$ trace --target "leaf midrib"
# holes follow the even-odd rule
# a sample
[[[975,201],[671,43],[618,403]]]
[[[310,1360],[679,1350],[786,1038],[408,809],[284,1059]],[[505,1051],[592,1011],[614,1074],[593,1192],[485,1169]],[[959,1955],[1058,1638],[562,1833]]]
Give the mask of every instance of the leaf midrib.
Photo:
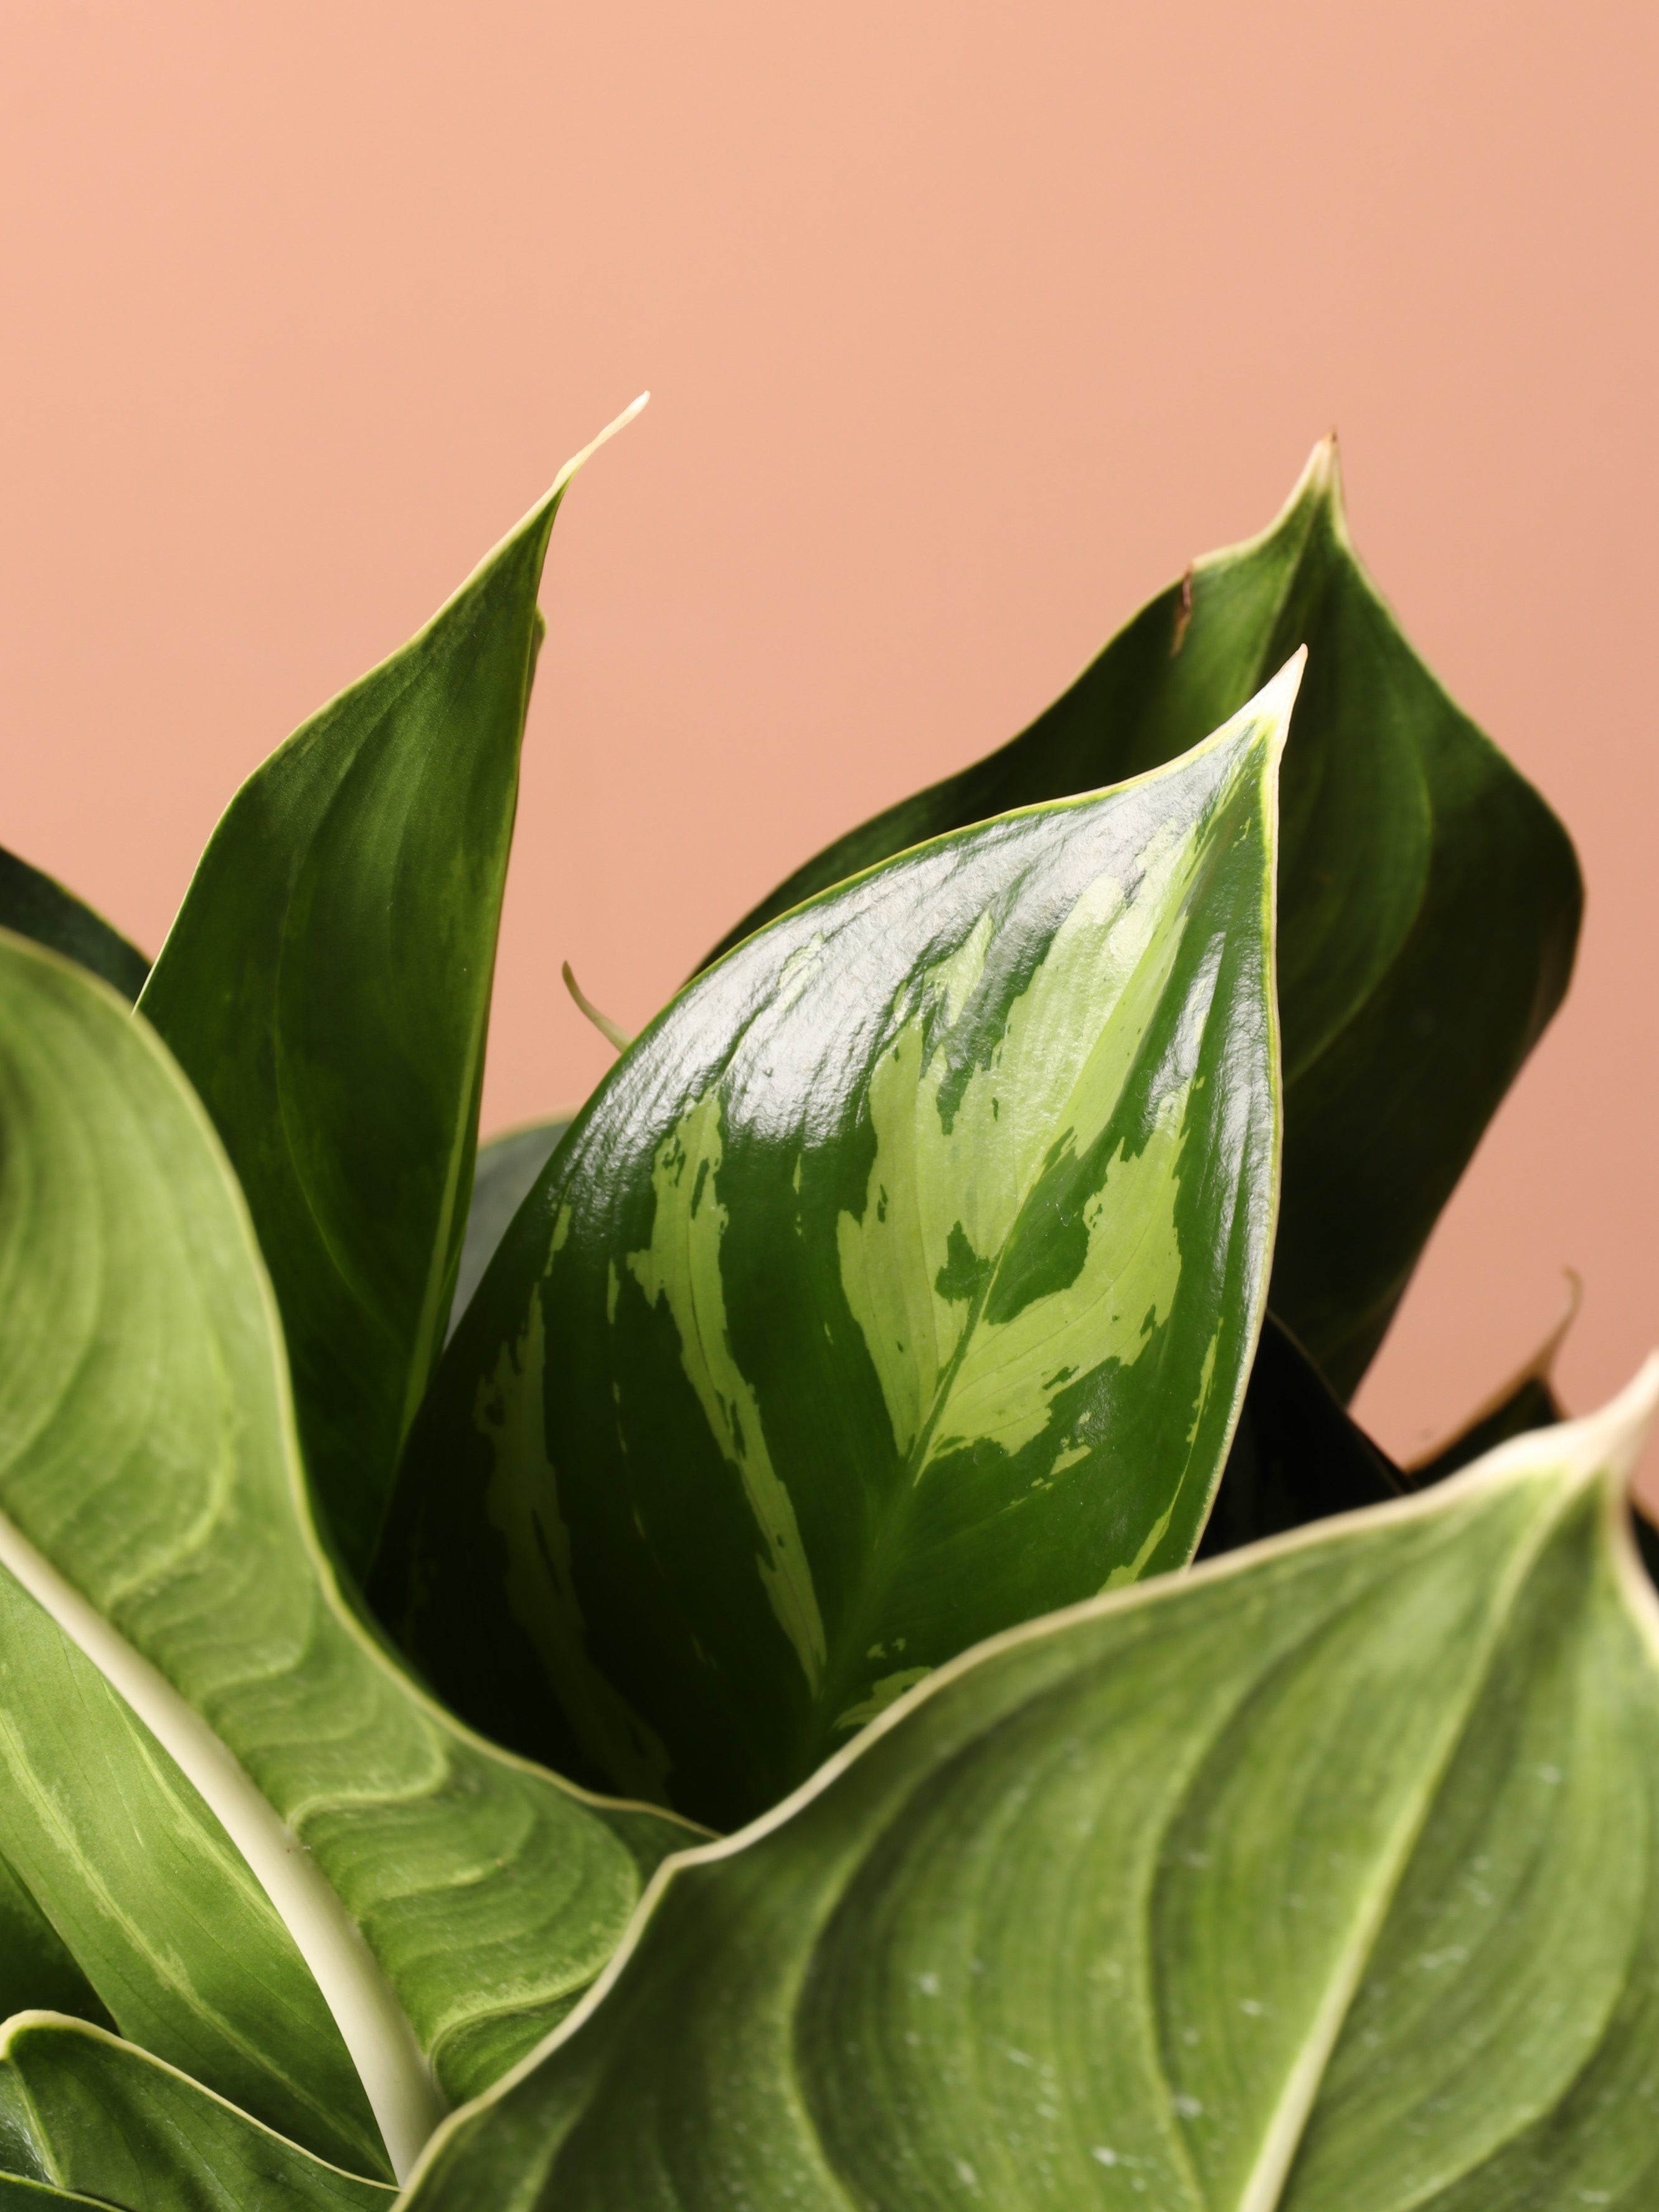
[[[1004,1243],[970,1301],[955,1347],[936,1381],[927,1413],[899,1466],[897,1477],[881,1504],[878,1538],[866,1554],[855,1609],[834,1639],[837,1656],[826,1670],[813,1713],[808,1718],[812,1735],[807,1750],[813,1765],[836,1734],[836,1719],[848,1692],[877,1611],[874,1595],[887,1589],[889,1567],[900,1540],[934,1439],[1018,1226],[1046,1170],[1041,1162],[1021,1189]],[[1088,1069],[1110,1023],[1110,1014],[1098,1030],[1055,1121],[1062,1132],[1058,1143],[1075,1134],[1074,1107]],[[1119,1103],[1144,1057],[1145,1036],[1118,1093]],[[1181,939],[1190,919],[1189,902],[1182,899]],[[1171,972],[1179,957],[1178,942]]]
[[[1370,1960],[1486,1686],[1521,1596],[1548,1544],[1582,1493],[1582,1484],[1564,1486],[1538,1516],[1534,1532],[1513,1553],[1465,1680],[1464,1692],[1445,1720],[1439,1745],[1377,1862],[1377,1875],[1354,1917],[1352,1932],[1328,1978],[1328,1990],[1262,2137],[1261,2149],[1236,2204],[1235,2212],[1278,2212],[1338,2041]]]
[[[337,2022],[400,2181],[442,2116],[441,2102],[407,2014],[338,1893],[210,1723],[32,1543],[9,1516],[0,1510],[0,1562],[94,1668],[122,1704],[152,1734],[197,1790],[270,1902]]]

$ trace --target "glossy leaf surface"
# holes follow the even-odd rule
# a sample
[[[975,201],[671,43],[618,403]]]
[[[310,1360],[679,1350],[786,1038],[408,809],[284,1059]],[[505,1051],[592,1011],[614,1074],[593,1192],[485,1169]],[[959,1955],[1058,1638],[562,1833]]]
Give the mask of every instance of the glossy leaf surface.
[[[516,801],[520,753],[538,633],[537,592],[553,520],[578,456],[541,502],[416,638],[305,724],[241,787],[214,835],[140,1001],[206,1103],[245,1189],[283,1318],[306,1460],[342,1557],[360,1575],[372,1553],[401,1441],[443,1340],[466,1218],[497,930]]]
[[[1346,1398],[1373,1354],[1427,1235],[1492,1111],[1565,991],[1583,896],[1571,844],[1548,808],[1418,660],[1357,558],[1346,522],[1334,441],[1323,442],[1276,523],[1258,539],[1207,557],[1141,611],[1058,702],[1000,751],[880,815],[818,854],[741,923],[726,945],[818,890],[920,841],[1012,808],[1110,783],[1175,757],[1232,713],[1299,644],[1310,653],[1283,781],[1279,977],[1285,1055],[1285,1182],[1272,1304]]]
[[[726,1826],[775,1799],[930,1668],[1009,1623],[1189,1557],[1224,1455],[1253,1347],[1270,1246],[1278,1140],[1271,939],[1274,779],[1297,670],[1176,767],[1119,791],[1012,817],[910,855],[775,925],[688,989],[620,1060],[580,1116],[511,1231],[450,1348],[411,1443],[379,1593],[382,1613],[444,1695],[493,1733]]]
[[[1158,2208],[1159,2212],[1498,2212],[1651,2205],[1659,2176],[1659,1615],[1634,1557],[1620,1497],[1659,1387],[1654,1366],[1601,1418],[1527,1439],[1441,1489],[1122,1593],[1006,1637],[926,1687],[751,1833],[668,1868],[609,1984],[519,2080],[436,2139],[410,2197],[410,2211],[701,2212],[702,2208]]]
[[[360,2172],[392,2174],[361,2081],[316,1983],[276,1909],[202,1797],[90,1661],[7,1572],[0,1570],[0,1842],[38,1908],[97,1995],[91,2014],[274,2127]],[[37,1966],[7,2010],[47,2008],[53,1978]]]
[[[1291,1531],[1314,1521],[1388,1502],[1410,1486],[1390,1461],[1349,1416],[1306,1354],[1270,1310],[1264,1321],[1237,1431],[1196,1556],[1201,1559]]]
[[[479,1146],[449,1328],[453,1334],[513,1218],[534,1184],[570,1122],[568,1117],[510,1131]]]
[[[82,2024],[35,2014],[9,2023],[0,2046],[0,2166],[20,2169],[22,2175],[131,2212],[390,2212],[394,2191],[317,2160],[134,2046]],[[21,2191],[15,2212],[33,2212]],[[0,2183],[0,2207],[15,2209]]]
[[[130,1002],[136,1000],[149,972],[149,961],[107,922],[54,879],[4,848],[0,848],[0,927],[34,940],[97,974]]]
[[[345,1604],[311,1525],[295,1442],[275,1309],[234,1178],[198,1104],[150,1030],[87,976],[14,939],[0,945],[0,1557],[113,1685],[206,1800],[272,1898],[330,2003],[398,2166],[431,2118],[428,2063],[447,2096],[468,2094],[501,2072],[590,1983],[625,1926],[647,1870],[681,1830],[655,1814],[604,1808],[470,1736],[406,1680]]]

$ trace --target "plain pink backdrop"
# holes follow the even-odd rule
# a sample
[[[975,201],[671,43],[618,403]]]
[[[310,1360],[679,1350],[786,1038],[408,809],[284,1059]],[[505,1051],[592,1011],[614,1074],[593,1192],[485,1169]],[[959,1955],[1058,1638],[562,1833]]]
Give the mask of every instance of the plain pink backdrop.
[[[831,833],[1010,735],[1188,558],[1263,525],[1322,431],[1340,427],[1358,542],[1419,649],[1565,817],[1591,888],[1575,993],[1475,1160],[1358,1404],[1387,1444],[1409,1451],[1498,1382],[1553,1317],[1565,1261],[1588,1283],[1561,1381],[1579,1407],[1620,1383],[1659,1333],[1655,708],[1657,13],[1650,0],[1147,6],[540,7],[291,0],[282,9],[152,0],[142,10],[7,0],[0,89],[2,842],[64,877],[153,951],[229,792],[294,724],[416,628],[592,433],[647,384],[654,404],[580,478],[556,527],[496,998],[485,1125],[500,1127],[576,1101],[607,1059],[558,986],[562,957],[616,1018],[637,1026],[743,908]]]

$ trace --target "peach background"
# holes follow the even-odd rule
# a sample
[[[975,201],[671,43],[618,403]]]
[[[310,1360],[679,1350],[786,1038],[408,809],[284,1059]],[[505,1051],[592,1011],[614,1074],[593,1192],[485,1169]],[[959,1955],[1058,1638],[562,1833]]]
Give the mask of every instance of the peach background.
[[[1357,538],[1421,650],[1565,816],[1583,853],[1592,896],[1576,994],[1476,1160],[1360,1402],[1385,1443],[1407,1451],[1496,1383],[1553,1317],[1564,1261],[1589,1284],[1562,1381],[1579,1407],[1618,1384],[1659,1330],[1653,651],[1656,588],[1655,13],[1650,0],[1392,0],[1387,7],[1026,4],[650,7],[152,0],[143,9],[7,0],[0,88],[0,565],[5,778],[0,839],[64,877],[152,951],[232,787],[296,721],[420,623],[591,433],[646,384],[654,404],[579,483],[556,531],[497,1000],[486,1121],[497,1127],[575,1100],[606,1058],[557,984],[564,955],[606,1010],[637,1025],[737,913],[831,832],[1011,734],[1189,556],[1264,524],[1328,423],[1340,427]]]

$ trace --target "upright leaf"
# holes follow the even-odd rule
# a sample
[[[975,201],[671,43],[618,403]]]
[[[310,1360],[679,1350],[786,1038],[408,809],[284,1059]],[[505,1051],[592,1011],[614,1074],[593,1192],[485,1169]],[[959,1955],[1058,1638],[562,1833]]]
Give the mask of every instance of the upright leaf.
[[[206,1103],[243,1185],[283,1312],[306,1458],[342,1557],[359,1574],[372,1553],[400,1443],[443,1340],[466,1218],[499,915],[516,802],[520,753],[538,632],[536,599],[550,534],[564,489],[586,453],[562,469],[552,489],[415,639],[305,724],[242,787],[215,833],[140,1001]]]
[[[0,1559],[94,1663],[200,1794],[278,1909],[337,2021],[396,2167],[405,2166],[435,2111],[428,2067],[445,2095],[467,2094],[493,2079],[567,2008],[609,1956],[656,1858],[683,1832],[655,1814],[593,1804],[552,1778],[476,1741],[409,1683],[346,1605],[311,1525],[296,1453],[276,1311],[235,1180],[198,1104],[150,1029],[82,973],[13,938],[0,944]],[[264,2007],[272,2058],[299,2066],[275,2002]],[[240,1962],[255,2005],[268,1954],[248,1944]]]
[[[1375,1352],[1433,1223],[1499,1100],[1565,993],[1576,946],[1583,892],[1571,844],[1542,799],[1449,697],[1410,648],[1353,551],[1332,438],[1320,444],[1281,515],[1261,538],[1203,559],[1139,612],[1057,702],[999,752],[878,816],[811,860],[738,927],[720,951],[823,887],[927,838],[1018,806],[1108,784],[1175,758],[1240,706],[1299,644],[1310,654],[1284,775],[1278,983],[1284,1029],[1285,1177],[1273,1286],[1273,1306],[1347,1397]]]
[[[54,879],[5,849],[0,848],[0,927],[40,943],[100,976],[130,1002],[137,1000],[149,972],[149,961],[107,922]]]
[[[1646,2212],[1659,2189],[1659,1620],[1618,1496],[1659,1393],[1653,1364],[1606,1416],[1527,1438],[1440,1489],[1116,1595],[1000,1639],[910,1698],[766,1822],[666,1869],[606,1984],[516,2081],[440,2134],[407,2200],[409,2212],[725,2211],[725,2207],[1134,2208],[1134,2212],[1547,2212],[1592,2204]]]
[[[80,2022],[34,2013],[8,2023],[0,2044],[0,2165],[22,2168],[18,2179],[77,2193],[69,2201],[120,2206],[127,2212],[391,2212],[392,2190],[321,2161],[142,2051]],[[0,2180],[0,2206],[6,2212],[35,2212],[26,2196],[14,2207]]]
[[[725,1826],[775,1800],[927,1669],[1000,1627],[1190,1556],[1230,1439],[1257,1328],[1271,1239],[1279,1132],[1271,964],[1274,779],[1297,668],[1180,764],[1113,793],[1021,813],[912,854],[772,926],[685,991],[619,1061],[581,1113],[515,1222],[449,1349],[413,1438],[375,1595],[384,1614],[445,1696],[503,1738]]]

